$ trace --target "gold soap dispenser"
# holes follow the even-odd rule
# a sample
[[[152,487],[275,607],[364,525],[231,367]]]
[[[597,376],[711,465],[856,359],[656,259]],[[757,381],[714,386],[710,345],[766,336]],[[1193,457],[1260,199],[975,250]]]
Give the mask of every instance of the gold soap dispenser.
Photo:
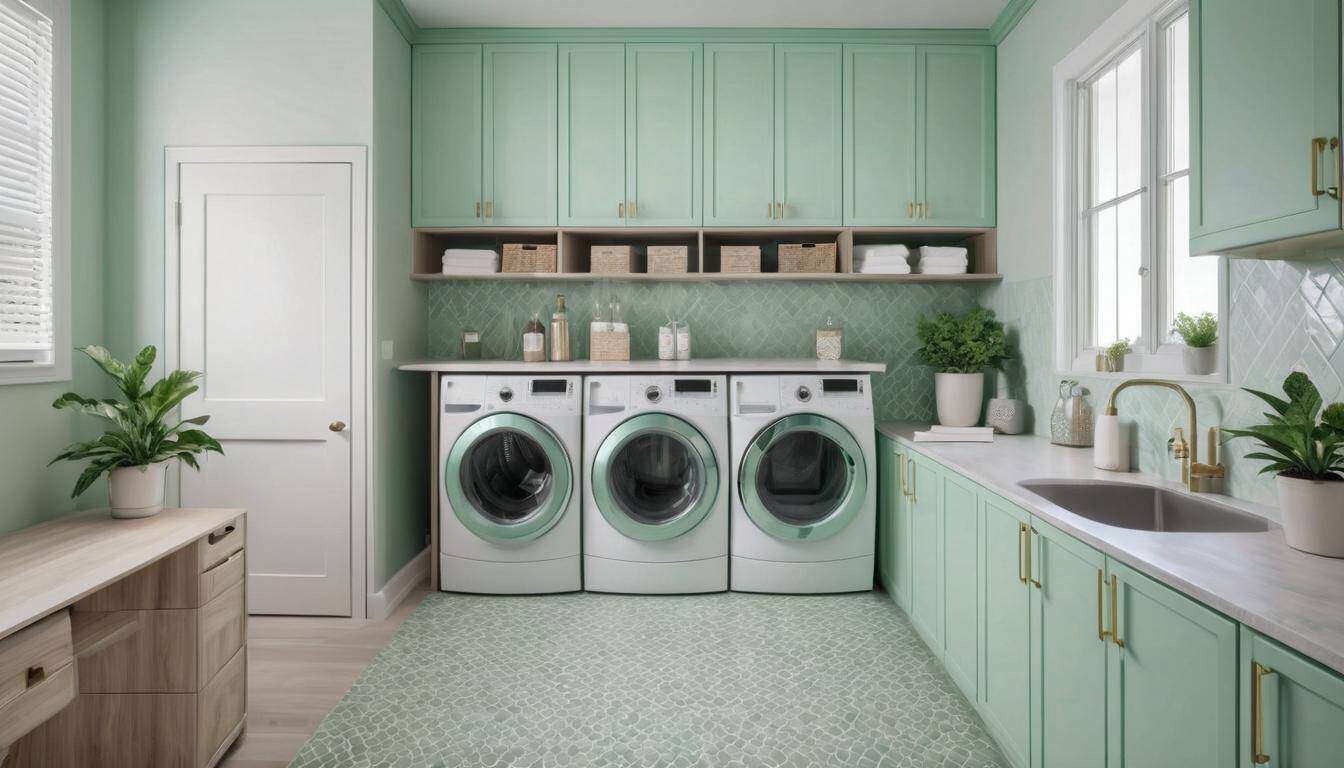
[[[556,362],[565,362],[571,360],[569,325],[564,294],[559,294],[556,298],[556,305],[550,323],[551,346],[550,351],[550,360]]]

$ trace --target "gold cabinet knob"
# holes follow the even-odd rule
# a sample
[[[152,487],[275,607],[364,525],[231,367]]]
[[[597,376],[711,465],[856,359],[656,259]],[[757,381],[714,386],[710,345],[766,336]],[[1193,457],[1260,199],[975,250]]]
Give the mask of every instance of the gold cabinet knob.
[[[347,425],[342,421],[338,420],[330,423],[329,426],[329,430],[333,432],[341,432],[345,430]]]

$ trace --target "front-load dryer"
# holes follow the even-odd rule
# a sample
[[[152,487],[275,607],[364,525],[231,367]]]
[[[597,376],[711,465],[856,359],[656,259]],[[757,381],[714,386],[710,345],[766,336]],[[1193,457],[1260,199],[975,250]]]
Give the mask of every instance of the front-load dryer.
[[[583,517],[584,589],[592,591],[649,594],[720,592],[728,588],[728,427],[725,376],[613,375],[585,377]]]
[[[525,594],[575,591],[581,589],[579,457],[582,418],[579,376],[525,376],[445,375],[441,377],[439,463],[441,589],[449,591],[495,594]]]
[[[732,451],[731,588],[736,591],[778,593],[825,593],[869,590],[873,583],[875,536],[875,428],[868,375],[804,375],[734,376],[730,381],[730,426]]]

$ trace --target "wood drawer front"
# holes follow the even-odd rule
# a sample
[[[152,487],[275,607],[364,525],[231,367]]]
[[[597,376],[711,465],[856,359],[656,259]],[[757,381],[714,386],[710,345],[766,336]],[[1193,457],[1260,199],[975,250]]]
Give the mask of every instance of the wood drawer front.
[[[201,686],[206,686],[216,674],[236,653],[244,644],[246,625],[244,583],[240,580],[199,610],[200,637],[198,658],[199,668],[198,679]]]
[[[242,580],[245,574],[245,550],[240,549],[222,562],[201,574],[199,578],[199,605],[204,606],[217,597],[230,587]]]
[[[4,707],[42,684],[39,680],[42,676],[50,676],[60,668],[70,664],[73,659],[73,644],[69,613],[63,610],[0,640],[0,707]],[[8,743],[0,738],[0,744]]]
[[[201,692],[198,700],[197,765],[209,766],[217,762],[225,742],[238,733],[246,713],[246,649],[240,649]]]
[[[79,689],[81,693],[197,693],[201,682],[198,677],[199,609],[179,610],[137,611],[139,631],[130,637],[79,659]]]
[[[197,544],[199,555],[199,568],[203,572],[212,568],[243,548],[245,540],[245,516],[240,516],[233,521],[217,529],[199,540]]]
[[[56,715],[76,697],[76,668],[71,662],[57,669],[48,671],[43,680],[26,689],[18,696],[0,707],[0,745],[10,744]]]
[[[190,544],[140,569],[75,603],[74,610],[78,612],[88,611],[97,612],[155,609],[177,609],[196,608],[201,604],[196,586],[198,575],[202,569],[199,565],[200,554],[196,545]]]

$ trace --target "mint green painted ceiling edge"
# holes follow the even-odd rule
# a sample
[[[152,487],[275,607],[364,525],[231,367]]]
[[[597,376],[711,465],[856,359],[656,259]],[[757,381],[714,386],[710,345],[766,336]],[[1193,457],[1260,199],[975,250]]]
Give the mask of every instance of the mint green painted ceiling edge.
[[[401,0],[377,0],[378,4],[385,12],[406,41],[413,44],[416,42],[421,30]]]
[[[1010,0],[1006,5],[988,31],[990,42],[997,46],[1009,35],[1034,4],[1036,0]]]

